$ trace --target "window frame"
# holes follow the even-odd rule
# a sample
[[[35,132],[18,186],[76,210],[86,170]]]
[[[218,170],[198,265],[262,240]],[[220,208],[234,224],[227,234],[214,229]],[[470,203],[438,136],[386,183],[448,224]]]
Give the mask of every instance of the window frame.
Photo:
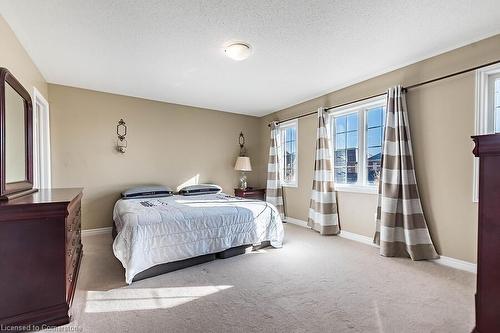
[[[299,130],[298,123],[298,119],[293,119],[279,124],[280,138],[281,142],[280,142],[282,154],[280,157],[280,178],[282,187],[289,187],[294,188],[298,187],[298,166],[299,162],[298,141],[299,143],[298,136]],[[286,149],[285,141],[285,137],[283,134],[287,128],[295,128],[296,135],[295,142],[295,155],[294,172],[294,176],[295,176],[293,181],[286,181],[284,177],[285,160],[284,156]]]
[[[377,107],[386,107],[386,94],[383,95],[359,102],[332,109],[328,111],[328,123],[331,141],[331,146],[330,148],[333,171],[335,173],[335,146],[336,142],[335,119],[337,117],[344,116],[349,114],[358,113],[358,158],[359,162],[358,171],[358,182],[354,184],[339,184],[334,181],[335,190],[341,192],[365,193],[374,194],[378,194],[378,185],[368,183],[367,156],[367,111]],[[385,124],[381,124],[383,129]]]
[[[494,91],[494,83],[495,79],[500,77],[500,64],[497,64],[476,70],[475,91],[475,135],[495,134],[495,119],[494,100],[495,96]],[[473,156],[473,163],[472,202],[479,202],[479,158]]]

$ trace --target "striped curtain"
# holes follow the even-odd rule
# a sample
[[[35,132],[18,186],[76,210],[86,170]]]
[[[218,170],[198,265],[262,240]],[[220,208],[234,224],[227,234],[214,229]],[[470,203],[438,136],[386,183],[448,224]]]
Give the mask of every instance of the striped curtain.
[[[282,218],[284,218],[284,214],[283,193],[280,178],[280,167],[282,150],[281,143],[281,138],[279,126],[275,121],[271,125],[271,139],[270,143],[268,167],[266,193],[266,201],[272,204],[276,207]]]
[[[374,243],[380,245],[380,255],[392,257],[398,256],[409,257],[414,260],[433,259],[438,257],[430,236],[422,208],[416,180],[410,132],[405,95],[400,86],[389,89],[387,96],[386,120],[383,146],[381,175],[379,180],[378,203]]]
[[[325,113],[323,108],[318,108],[318,121],[317,136],[315,158],[313,182],[310,204],[308,222],[308,226],[324,235],[334,235],[339,233],[340,229],[338,220],[336,199],[334,189],[333,173],[330,155],[330,138],[326,124]]]

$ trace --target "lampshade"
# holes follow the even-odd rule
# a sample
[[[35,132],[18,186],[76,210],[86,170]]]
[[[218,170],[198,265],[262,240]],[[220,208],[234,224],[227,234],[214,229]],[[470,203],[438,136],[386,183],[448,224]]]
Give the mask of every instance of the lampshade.
[[[252,171],[252,169],[250,159],[249,157],[241,156],[237,158],[234,169],[236,170],[243,171]]]

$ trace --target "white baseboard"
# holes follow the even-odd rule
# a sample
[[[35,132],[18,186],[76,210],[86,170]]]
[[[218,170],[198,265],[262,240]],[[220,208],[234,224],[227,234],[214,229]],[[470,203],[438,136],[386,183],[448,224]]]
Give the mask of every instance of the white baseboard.
[[[477,273],[477,264],[445,256],[441,255],[439,259],[432,260],[434,263],[466,271],[473,273]]]
[[[112,227],[106,227],[102,228],[99,228],[82,230],[81,235],[82,233],[82,237],[89,236],[99,235],[104,234],[111,234],[112,230]]]
[[[297,219],[289,217],[285,217],[284,221],[291,224],[297,225],[302,227],[309,228],[306,221],[304,221]]]
[[[373,239],[369,237],[354,233],[342,230],[338,236],[351,240],[353,240],[359,242],[372,246],[378,247],[377,245],[373,243]]]
[[[477,273],[477,265],[473,263],[441,255],[439,259],[429,261],[438,264],[473,273]],[[372,238],[347,231],[341,230],[340,234],[337,236],[347,239],[359,242],[368,245],[378,247],[378,245],[374,244]],[[307,228],[307,222],[294,218],[286,217],[285,221],[292,224]]]

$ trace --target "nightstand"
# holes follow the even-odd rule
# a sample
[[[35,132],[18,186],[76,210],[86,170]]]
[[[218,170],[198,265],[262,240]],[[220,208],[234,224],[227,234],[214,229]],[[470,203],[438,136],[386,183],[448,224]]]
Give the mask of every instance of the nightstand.
[[[265,189],[260,189],[248,187],[244,190],[237,188],[239,189],[234,189],[234,192],[235,196],[243,198],[250,199],[265,200]]]

